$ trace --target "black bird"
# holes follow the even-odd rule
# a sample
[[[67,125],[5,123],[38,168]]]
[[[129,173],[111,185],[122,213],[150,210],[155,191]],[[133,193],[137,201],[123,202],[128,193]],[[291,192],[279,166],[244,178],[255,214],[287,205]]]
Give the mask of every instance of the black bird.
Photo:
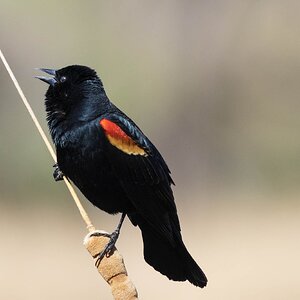
[[[99,262],[105,254],[109,254],[118,237],[123,220],[127,214],[132,224],[140,228],[144,244],[144,257],[147,263],[172,280],[179,281],[188,280],[193,284],[202,288],[207,284],[207,278],[187,250],[182,239],[180,226],[171,186],[173,183],[168,166],[157,149],[134,122],[121,111],[108,99],[101,81],[94,70],[85,66],[73,65],[58,70],[46,69],[40,69],[53,77],[35,76],[49,85],[45,98],[48,125],[57,153],[57,164],[53,175],[57,181],[64,175],[76,185],[91,203],[110,214],[122,213],[122,218],[116,230],[111,236],[111,241],[104,252],[100,254]]]

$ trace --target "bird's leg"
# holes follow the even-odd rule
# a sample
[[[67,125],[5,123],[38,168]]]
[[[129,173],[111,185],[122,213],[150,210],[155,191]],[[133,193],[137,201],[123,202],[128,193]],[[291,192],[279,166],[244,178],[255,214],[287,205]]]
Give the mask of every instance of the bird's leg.
[[[53,176],[55,181],[59,181],[63,180],[64,173],[63,175],[63,173],[60,169],[58,165],[58,163],[56,163],[56,164],[52,166],[55,168],[53,174]]]
[[[95,266],[98,268],[102,259],[106,256],[108,257],[113,253],[111,253],[116,243],[119,236],[121,227],[126,216],[126,213],[122,213],[122,215],[116,230],[109,235],[110,239],[108,243],[105,247],[103,251],[97,255],[97,259],[95,263]],[[91,236],[99,236],[104,235],[98,232],[94,232],[96,233],[91,234]]]

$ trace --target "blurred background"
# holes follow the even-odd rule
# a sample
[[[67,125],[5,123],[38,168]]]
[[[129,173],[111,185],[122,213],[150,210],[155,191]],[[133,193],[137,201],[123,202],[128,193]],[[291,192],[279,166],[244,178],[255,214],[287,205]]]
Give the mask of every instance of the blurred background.
[[[129,274],[137,288],[141,299],[273,299],[299,299],[300,238],[299,234],[300,220],[300,140],[299,136],[300,88],[300,2],[296,0],[237,1],[83,1],[16,1],[0,0],[0,34],[1,48],[46,132],[44,105],[45,84],[34,79],[33,75],[41,75],[34,67],[58,68],[72,64],[83,64],[95,68],[103,81],[110,99],[138,123],[143,130],[157,146],[168,162],[176,184],[174,189],[185,242],[190,251],[208,276],[208,287],[202,290],[187,283],[175,283],[156,272],[143,261],[141,234],[127,219],[117,246],[124,257]],[[98,275],[91,258],[81,243],[87,230],[63,182],[55,183],[52,177],[52,161],[5,69],[1,62],[0,70],[0,299],[112,299],[109,288]],[[84,200],[84,204],[97,228],[110,232],[116,227],[119,217],[105,214]]]

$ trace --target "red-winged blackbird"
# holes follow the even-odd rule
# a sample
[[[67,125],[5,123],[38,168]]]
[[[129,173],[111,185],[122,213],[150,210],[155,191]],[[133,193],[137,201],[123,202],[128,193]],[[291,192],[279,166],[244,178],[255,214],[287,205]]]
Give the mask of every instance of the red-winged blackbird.
[[[156,148],[133,121],[111,103],[106,94],[102,83],[95,71],[85,66],[73,65],[58,70],[40,69],[54,77],[49,78],[38,76],[36,77],[49,84],[45,101],[48,124],[53,141],[55,145],[58,159],[54,175],[56,180],[62,179],[63,174],[69,178],[94,205],[110,214],[122,213],[122,217],[117,230],[111,235],[111,240],[105,252],[100,255],[100,259],[111,250],[117,239],[124,217],[128,216],[133,225],[137,226],[141,229],[144,245],[144,259],[158,271],[172,280],[179,281],[189,281],[196,286],[203,287],[207,284],[207,278],[188,252],[182,240],[180,226],[171,186],[173,183],[168,166]]]

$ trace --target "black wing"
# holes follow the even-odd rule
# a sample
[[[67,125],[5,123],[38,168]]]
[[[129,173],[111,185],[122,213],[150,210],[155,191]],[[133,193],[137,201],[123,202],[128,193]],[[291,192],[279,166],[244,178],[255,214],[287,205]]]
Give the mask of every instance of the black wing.
[[[110,162],[115,174],[128,198],[136,210],[137,216],[128,214],[134,224],[137,225],[139,216],[143,218],[154,230],[157,234],[168,239],[172,244],[174,241],[174,234],[180,234],[180,227],[178,219],[171,185],[173,182],[171,178],[169,169],[164,160],[156,148],[135,124],[132,120],[120,114],[104,115],[99,121],[100,127],[106,138],[106,152],[107,158]]]

